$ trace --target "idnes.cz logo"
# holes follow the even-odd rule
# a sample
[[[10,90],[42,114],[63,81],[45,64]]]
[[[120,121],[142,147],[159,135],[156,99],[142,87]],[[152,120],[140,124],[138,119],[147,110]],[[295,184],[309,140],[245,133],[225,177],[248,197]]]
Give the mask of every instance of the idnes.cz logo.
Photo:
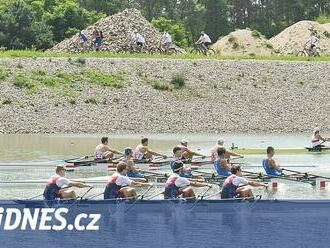
[[[101,217],[101,214],[91,214],[81,213],[76,216],[71,216],[68,218],[69,214],[69,208],[38,208],[32,209],[26,208],[22,209],[12,208],[5,208],[0,207],[0,229],[9,231],[14,230],[36,230],[47,231],[51,230],[58,231],[66,230],[73,231],[71,230],[82,231],[94,231],[99,230],[99,221]],[[67,219],[72,219],[71,224]]]

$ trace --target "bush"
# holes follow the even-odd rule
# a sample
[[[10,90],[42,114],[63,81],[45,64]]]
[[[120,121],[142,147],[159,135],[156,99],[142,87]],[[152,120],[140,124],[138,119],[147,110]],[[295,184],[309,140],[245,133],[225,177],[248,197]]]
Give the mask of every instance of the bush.
[[[0,68],[0,81],[6,79],[7,78],[9,74],[8,71],[5,70]]]
[[[91,83],[103,86],[109,87],[120,88],[124,87],[124,78],[119,74],[108,74],[103,72],[99,70],[87,70],[89,71],[85,71],[84,74],[86,77],[88,82]]]
[[[76,59],[76,63],[77,63],[81,65],[85,65],[86,63],[86,59],[84,58],[78,58]]]
[[[328,31],[324,31],[323,35],[324,34],[327,38],[330,38],[330,33]]]
[[[251,34],[253,36],[251,37],[257,38],[261,38],[261,36],[262,36],[260,32],[256,30],[253,30]]]
[[[12,103],[12,100],[8,99],[4,99],[2,102],[3,105],[8,105]]]
[[[92,97],[85,99],[84,103],[85,102],[87,104],[97,104],[97,102],[96,98]]]
[[[156,27],[160,32],[168,31],[167,32],[171,34],[174,43],[179,46],[182,47],[187,47],[188,45],[188,41],[186,37],[188,36],[187,32],[183,23],[179,22],[175,22],[164,17],[160,17],[157,19],[153,19],[151,22],[155,28]]]
[[[156,80],[154,81],[150,81],[148,82],[153,88],[158,90],[169,91],[173,90],[174,86],[166,82],[160,81],[156,81]]]
[[[323,24],[330,23],[330,16],[325,15],[321,15],[317,17],[316,20],[318,23]]]
[[[35,84],[28,78],[23,75],[24,74],[19,74],[15,77],[14,82],[14,86],[18,87],[18,88],[31,90],[35,88]]]
[[[180,88],[184,87],[186,78],[185,77],[183,74],[179,73],[175,74],[173,74],[172,77],[171,82],[176,88]]]

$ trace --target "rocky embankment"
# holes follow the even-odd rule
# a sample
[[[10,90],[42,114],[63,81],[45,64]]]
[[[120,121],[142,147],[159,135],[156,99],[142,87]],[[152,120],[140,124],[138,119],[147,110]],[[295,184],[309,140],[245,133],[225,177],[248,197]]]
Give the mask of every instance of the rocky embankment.
[[[270,132],[279,133],[309,131],[316,125],[330,131],[330,62],[238,61],[202,60],[148,59],[58,59],[41,58],[33,59],[9,58],[0,60],[0,133],[155,133],[177,133]],[[171,82],[173,75],[180,79],[185,78],[183,88],[174,87]],[[174,84],[178,79],[173,79]]]

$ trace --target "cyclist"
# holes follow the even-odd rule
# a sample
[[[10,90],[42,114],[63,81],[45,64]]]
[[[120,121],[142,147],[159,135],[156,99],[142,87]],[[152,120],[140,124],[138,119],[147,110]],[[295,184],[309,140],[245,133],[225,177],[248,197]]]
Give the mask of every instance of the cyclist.
[[[165,50],[165,54],[169,54],[169,51],[172,45],[172,38],[170,34],[166,31],[165,30],[162,36],[162,46],[163,46]]]
[[[144,46],[146,42],[144,37],[136,30],[134,30],[132,35],[131,36],[132,42],[137,45],[140,49]]]
[[[195,42],[195,44],[199,45],[203,48],[205,55],[207,51],[212,42],[209,36],[203,31],[202,30],[200,38]]]

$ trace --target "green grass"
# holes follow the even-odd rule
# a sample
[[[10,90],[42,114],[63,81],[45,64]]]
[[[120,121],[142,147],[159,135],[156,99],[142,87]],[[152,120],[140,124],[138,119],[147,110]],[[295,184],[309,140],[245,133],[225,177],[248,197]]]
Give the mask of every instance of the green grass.
[[[1,68],[0,69],[0,81],[2,81],[8,77],[10,73],[9,72],[8,70]]]
[[[165,91],[172,91],[175,87],[174,85],[164,81],[152,80],[147,80],[146,83],[151,85],[154,89]]]
[[[19,73],[21,74],[17,74],[14,79],[14,83],[13,83],[15,87],[22,89],[26,89],[29,93],[35,93],[37,89],[36,84],[28,77],[23,74]]]
[[[8,58],[12,57],[23,58],[68,58],[107,58],[134,58],[157,59],[162,58],[185,59],[207,59],[230,60],[259,60],[292,61],[330,61],[330,56],[312,57],[305,57],[277,55],[267,56],[226,56],[218,54],[211,56],[206,56],[198,54],[184,54],[174,55],[152,54],[117,54],[102,52],[88,53],[84,54],[72,53],[64,53],[46,52],[26,50],[10,50],[0,52],[0,58]]]
[[[90,84],[95,84],[108,87],[120,88],[124,87],[124,77],[120,74],[110,74],[103,72],[99,70],[87,70],[83,72],[83,73],[86,78],[87,82],[92,83]]]

